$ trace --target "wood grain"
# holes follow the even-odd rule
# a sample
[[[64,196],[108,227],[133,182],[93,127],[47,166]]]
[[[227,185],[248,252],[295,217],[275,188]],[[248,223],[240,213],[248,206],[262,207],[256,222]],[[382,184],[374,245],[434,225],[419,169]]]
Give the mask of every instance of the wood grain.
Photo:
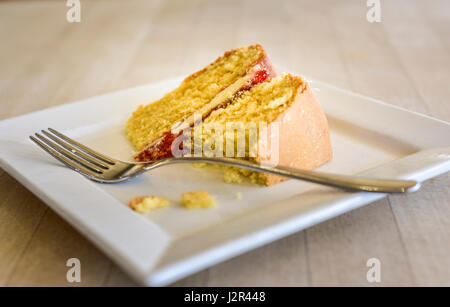
[[[82,23],[68,23],[65,18],[67,8],[63,1],[0,1],[0,37],[4,43],[0,45],[0,119],[6,118],[111,91],[139,85],[191,72],[202,67],[226,50],[238,46],[258,42],[265,46],[275,63],[282,67],[303,72],[307,76],[340,86],[415,111],[450,121],[449,87],[450,55],[450,2],[445,0],[423,1],[382,1],[382,23],[370,23],[365,19],[367,8],[364,1],[208,1],[204,0],[184,1],[94,1],[82,0]],[[425,183],[420,193],[391,196],[205,270],[177,282],[173,286],[294,286],[353,285],[362,286],[385,285],[450,285],[450,177],[446,174]],[[8,174],[0,171],[0,285],[17,286],[132,286],[137,285],[102,253]],[[366,260],[373,257],[380,258],[382,266],[382,283],[369,284],[366,279]],[[70,284],[66,280],[66,260],[73,256],[82,261],[82,282]]]

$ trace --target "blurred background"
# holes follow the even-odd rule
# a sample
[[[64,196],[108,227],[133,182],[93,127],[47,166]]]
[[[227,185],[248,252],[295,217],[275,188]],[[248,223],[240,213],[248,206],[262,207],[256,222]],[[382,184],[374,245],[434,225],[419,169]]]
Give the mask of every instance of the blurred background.
[[[278,66],[352,90],[392,102],[398,105],[441,118],[449,116],[447,94],[439,101],[435,92],[437,88],[450,94],[448,82],[450,39],[450,2],[445,0],[435,1],[381,1],[381,22],[368,22],[366,16],[369,10],[365,0],[279,1],[198,0],[136,1],[81,0],[80,23],[70,23],[65,19],[69,8],[64,0],[52,1],[0,1],[1,43],[2,64],[0,69],[2,93],[13,104],[9,107],[6,116],[16,115],[45,106],[40,103],[19,104],[31,94],[49,106],[106,92],[190,73],[204,66],[227,50],[238,46],[259,43],[263,45]],[[431,99],[438,102],[428,109],[416,101],[418,96],[423,100]],[[22,87],[10,87],[17,81],[21,81]]]
[[[6,118],[105,93],[191,73],[201,68],[228,50],[243,45],[258,43],[262,44],[281,71],[289,71],[326,82],[443,120],[450,121],[450,0],[380,0],[380,21],[369,22],[367,14],[377,1],[356,0],[286,1],[244,0],[191,0],[145,1],[81,0],[80,22],[68,22],[66,0],[50,1],[0,1],[0,119]],[[444,175],[425,184],[421,197],[392,196],[199,273],[182,281],[176,285],[250,286],[259,285],[365,285],[365,260],[374,255],[382,258],[385,271],[382,284],[423,285],[450,285],[450,208],[449,175]],[[67,285],[65,261],[76,253],[85,265],[82,285],[130,285],[134,284],[104,255],[4,171],[0,172],[0,285]]]

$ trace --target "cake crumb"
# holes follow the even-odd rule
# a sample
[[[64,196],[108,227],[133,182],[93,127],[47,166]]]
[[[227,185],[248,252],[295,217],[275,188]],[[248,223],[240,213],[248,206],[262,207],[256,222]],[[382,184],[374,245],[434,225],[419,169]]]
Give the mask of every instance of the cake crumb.
[[[152,210],[165,207],[169,205],[170,201],[167,199],[156,196],[137,196],[139,197],[135,197],[129,201],[129,207],[138,212],[143,214],[147,213],[151,210]]]
[[[242,199],[242,193],[241,192],[237,192],[235,195],[235,198],[238,199]]]
[[[188,209],[192,209],[207,208],[216,206],[217,204],[216,200],[207,192],[202,190],[198,190],[200,191],[193,191],[184,193],[180,196],[183,206]]]
[[[230,183],[239,184],[243,182],[243,179],[238,170],[234,168],[226,168],[224,172],[223,178],[226,183]]]

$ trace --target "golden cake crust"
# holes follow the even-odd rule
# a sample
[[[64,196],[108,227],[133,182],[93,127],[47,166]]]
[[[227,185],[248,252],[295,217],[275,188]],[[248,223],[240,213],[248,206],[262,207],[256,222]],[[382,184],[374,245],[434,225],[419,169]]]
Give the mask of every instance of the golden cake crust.
[[[249,65],[249,69],[243,74],[241,75],[243,76],[254,66],[262,62],[266,63],[268,65],[267,67],[274,75],[275,77],[276,73],[275,70],[272,65],[266,52],[263,47],[259,44],[254,44],[256,45],[252,45],[248,46],[249,49],[253,48],[257,49],[261,53],[260,57],[251,64]],[[188,81],[207,71],[208,67],[213,66],[222,60],[230,57],[234,54],[238,52],[238,49],[234,49],[232,50],[226,51],[223,55],[219,57],[213,62],[209,64],[205,67],[204,68],[193,73],[184,79],[184,81]]]

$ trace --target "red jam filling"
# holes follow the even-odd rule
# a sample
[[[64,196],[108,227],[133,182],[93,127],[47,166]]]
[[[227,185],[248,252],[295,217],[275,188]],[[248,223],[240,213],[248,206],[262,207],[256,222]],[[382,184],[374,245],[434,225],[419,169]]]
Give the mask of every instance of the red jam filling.
[[[179,134],[174,134],[170,132],[165,132],[163,136],[151,144],[146,147],[145,149],[135,156],[135,160],[142,162],[150,162],[155,161],[166,158],[173,157],[171,149],[172,144],[175,139]]]
[[[160,138],[149,145],[142,151],[135,156],[135,160],[141,162],[150,162],[172,157],[173,157],[172,150],[172,143],[181,133],[175,134],[170,132],[166,132]],[[240,89],[239,92],[250,90],[254,86],[267,80],[270,75],[268,71],[263,69],[256,72],[247,85]],[[182,147],[182,143],[180,146]]]
[[[258,71],[257,71],[251,81],[251,86],[253,86],[259,83],[261,83],[268,79],[269,75],[269,72],[266,70],[260,70]]]

